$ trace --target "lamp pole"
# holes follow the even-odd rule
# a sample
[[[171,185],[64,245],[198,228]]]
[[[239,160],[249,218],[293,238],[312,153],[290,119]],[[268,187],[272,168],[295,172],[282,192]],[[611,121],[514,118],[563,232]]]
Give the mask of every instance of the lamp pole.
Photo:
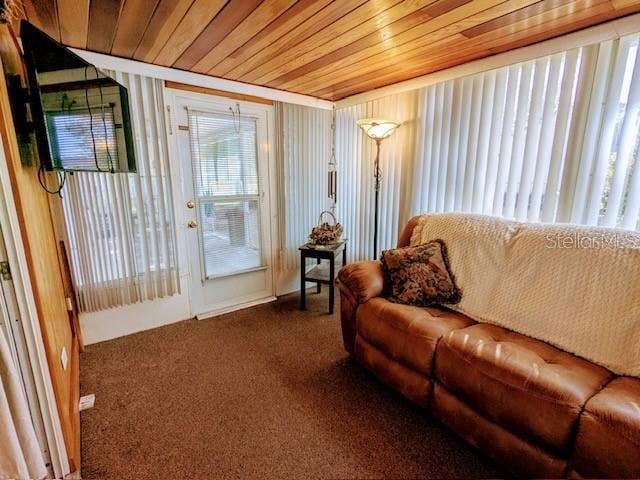
[[[356,121],[366,135],[376,142],[376,155],[374,165],[374,173],[375,183],[374,187],[375,193],[374,220],[373,260],[376,260],[378,248],[378,233],[379,211],[379,196],[381,184],[381,173],[379,164],[380,160],[380,147],[382,140],[389,137],[400,124],[392,121],[369,118]]]
[[[373,256],[373,260],[377,260],[378,227],[379,201],[379,195],[381,183],[381,172],[379,166],[380,145],[382,141],[382,138],[375,138],[376,146],[376,156],[374,164],[375,192],[374,224]]]

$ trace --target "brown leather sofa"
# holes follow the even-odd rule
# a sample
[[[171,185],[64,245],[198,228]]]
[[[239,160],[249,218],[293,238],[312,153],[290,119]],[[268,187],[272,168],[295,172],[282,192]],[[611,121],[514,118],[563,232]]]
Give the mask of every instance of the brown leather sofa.
[[[618,377],[606,369],[545,343],[494,325],[479,323],[464,315],[442,308],[420,308],[388,302],[383,296],[384,284],[383,272],[379,261],[351,263],[339,271],[341,322],[345,349],[361,364],[403,395],[428,410],[449,427],[504,468],[524,477],[640,478],[640,378]],[[408,245],[417,217],[407,224],[399,241],[399,247]]]

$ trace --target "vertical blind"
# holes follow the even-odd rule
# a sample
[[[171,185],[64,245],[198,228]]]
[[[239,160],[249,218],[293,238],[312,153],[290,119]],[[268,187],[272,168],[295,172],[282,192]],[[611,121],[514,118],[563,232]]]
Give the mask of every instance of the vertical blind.
[[[307,241],[311,229],[317,223],[319,214],[330,206],[330,201],[327,194],[328,164],[331,154],[331,112],[327,110],[276,102],[276,156],[279,182],[280,203],[283,207],[279,213],[280,244],[280,270],[292,270],[299,267],[299,256],[298,247]]]
[[[188,115],[195,199],[198,216],[203,280],[263,266],[260,232],[260,205],[257,154],[257,128],[255,119],[234,114],[212,113],[189,109]]]
[[[528,221],[563,222],[640,229],[640,168],[637,163],[640,137],[640,57],[637,34],[434,85],[422,89],[339,110],[337,150],[341,173],[339,210],[353,241],[351,247],[354,258],[369,258],[371,227],[368,212],[373,208],[372,169],[374,144],[356,128],[356,119],[376,116],[404,122],[396,134],[382,143],[381,161],[383,172],[380,231],[382,248],[389,248],[396,243],[398,225],[402,226],[413,215],[424,212],[460,211],[487,214]]]
[[[127,88],[130,101],[138,172],[130,174],[118,174],[77,172],[69,176],[63,195],[64,213],[70,245],[74,279],[80,309],[85,312],[105,309],[171,295],[180,291],[176,256],[175,223],[172,201],[172,187],[169,169],[162,81],[142,76],[116,72],[109,73]]]
[[[555,221],[555,207],[546,203],[557,202],[556,192],[564,161],[577,75],[582,57],[577,50],[427,87],[420,91],[418,123],[421,127],[417,146],[419,150],[413,211],[459,211],[488,214],[523,220]],[[450,109],[441,99],[453,96]]]
[[[336,111],[336,153],[338,168],[338,192],[337,215],[344,228],[344,236],[349,239],[347,246],[349,259],[371,259],[373,255],[374,179],[373,160],[375,156],[375,142],[364,135],[356,123],[361,118],[382,118],[403,122],[402,126],[381,144],[380,167],[382,174],[379,226],[379,244],[383,249],[396,244],[399,227],[408,216],[410,198],[409,193],[414,165],[414,130],[417,95],[415,91],[392,96]]]

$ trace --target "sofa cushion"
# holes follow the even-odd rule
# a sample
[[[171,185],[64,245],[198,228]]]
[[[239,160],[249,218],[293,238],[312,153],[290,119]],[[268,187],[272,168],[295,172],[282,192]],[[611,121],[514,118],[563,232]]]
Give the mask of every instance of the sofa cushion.
[[[438,239],[416,246],[385,250],[380,257],[385,276],[385,288],[388,293],[388,298],[394,302],[417,306],[429,306],[437,304],[454,304],[459,302],[461,294],[455,283],[454,277],[450,270],[445,243]]]
[[[357,360],[388,385],[409,399],[422,406],[426,407],[432,391],[432,382],[430,378],[423,374],[417,372],[390,358],[384,353],[368,342],[358,334],[355,341],[354,354]]]
[[[612,375],[609,371],[544,343],[494,325],[479,324],[451,332],[440,341],[436,355],[435,377],[452,393],[489,419],[535,443],[545,446],[561,454],[568,454],[573,430],[584,404],[608,382]]]
[[[620,377],[615,379],[588,401],[580,418],[574,458],[572,462],[573,469],[582,477],[599,477],[640,478],[640,378]]]
[[[544,449],[521,438],[507,429],[490,421],[450,393],[439,383],[435,382],[431,404],[431,411],[444,423],[472,445],[480,450],[493,460],[502,468],[514,473],[524,478],[562,478],[566,469],[567,461],[552,454]]]
[[[393,303],[383,298],[378,297],[370,300],[359,307],[356,314],[356,326],[358,334],[378,349],[394,360],[416,371],[426,375],[430,374],[433,357],[438,340],[444,335],[452,330],[465,327],[476,323],[464,315],[440,308],[430,307],[417,307]]]

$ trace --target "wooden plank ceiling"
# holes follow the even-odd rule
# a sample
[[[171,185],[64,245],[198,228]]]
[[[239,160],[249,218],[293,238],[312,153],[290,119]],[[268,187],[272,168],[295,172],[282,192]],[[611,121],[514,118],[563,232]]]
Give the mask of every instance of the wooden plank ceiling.
[[[334,100],[540,41],[640,11],[640,0],[23,0],[26,18],[66,45],[215,76]]]

